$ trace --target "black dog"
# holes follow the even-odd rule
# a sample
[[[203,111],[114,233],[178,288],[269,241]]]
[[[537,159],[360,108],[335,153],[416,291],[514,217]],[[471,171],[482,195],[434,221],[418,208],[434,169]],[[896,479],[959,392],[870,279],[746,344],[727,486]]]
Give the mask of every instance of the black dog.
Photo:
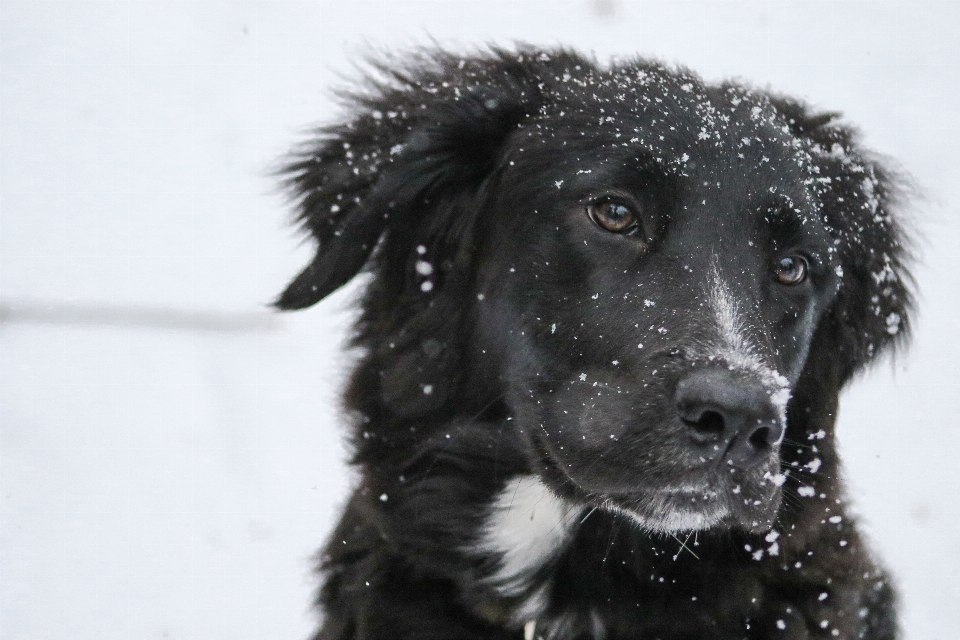
[[[685,70],[636,59],[604,68],[570,51],[523,49],[462,57],[435,50],[377,64],[367,87],[349,96],[350,121],[325,129],[284,169],[304,224],[320,244],[317,256],[276,303],[284,310],[316,304],[366,266],[371,274],[353,342],[363,351],[345,399],[355,418],[354,459],[363,479],[322,557],[324,621],[318,639],[571,639],[895,638],[893,591],[865,547],[844,507],[833,432],[839,391],[859,370],[906,335],[909,302],[903,234],[894,216],[898,179],[858,146],[853,129],[790,99],[735,84],[709,85]]]

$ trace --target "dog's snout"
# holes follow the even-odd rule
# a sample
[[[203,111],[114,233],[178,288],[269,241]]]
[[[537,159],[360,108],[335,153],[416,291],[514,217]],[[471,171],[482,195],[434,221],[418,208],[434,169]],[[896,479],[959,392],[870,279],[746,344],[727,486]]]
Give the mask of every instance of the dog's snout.
[[[740,379],[727,370],[705,370],[692,373],[681,380],[677,388],[676,403],[679,416],[688,429],[689,437],[699,446],[710,445],[735,465],[748,465],[762,461],[781,441],[785,427],[768,390],[757,381]]]

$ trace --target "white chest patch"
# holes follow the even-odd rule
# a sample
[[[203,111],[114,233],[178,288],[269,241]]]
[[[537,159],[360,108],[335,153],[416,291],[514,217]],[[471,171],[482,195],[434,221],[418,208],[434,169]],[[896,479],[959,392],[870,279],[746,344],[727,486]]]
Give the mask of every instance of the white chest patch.
[[[536,476],[522,476],[508,482],[492,503],[475,551],[500,556],[496,571],[484,580],[504,596],[516,596],[530,592],[531,582],[537,571],[558,554],[569,540],[580,509],[559,499]],[[537,609],[538,602],[529,602],[526,608]],[[542,591],[531,597],[535,601],[542,597]],[[523,615],[535,614],[535,611],[525,611]]]

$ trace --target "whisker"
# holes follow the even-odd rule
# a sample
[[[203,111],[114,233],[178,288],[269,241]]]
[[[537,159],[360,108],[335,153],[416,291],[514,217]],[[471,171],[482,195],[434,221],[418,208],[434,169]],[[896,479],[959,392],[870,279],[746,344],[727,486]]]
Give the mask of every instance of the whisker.
[[[698,560],[700,559],[686,544],[694,532],[690,531],[687,536],[685,540],[681,542],[678,537],[674,533],[670,533],[671,537],[675,540],[680,544],[680,548],[677,553],[672,557],[675,562],[684,548],[686,550]]]

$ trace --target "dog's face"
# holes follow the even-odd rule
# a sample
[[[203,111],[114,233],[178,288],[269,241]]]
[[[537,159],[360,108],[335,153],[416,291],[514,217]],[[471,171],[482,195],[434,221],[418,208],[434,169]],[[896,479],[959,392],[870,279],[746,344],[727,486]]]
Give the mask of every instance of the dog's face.
[[[546,481],[566,496],[624,512],[649,530],[670,531],[732,526],[755,530],[768,530],[778,509],[782,483],[779,452],[786,431],[786,404],[804,366],[816,325],[832,302],[839,282],[839,260],[811,190],[810,162],[770,117],[759,117],[761,108],[738,95],[718,91],[669,108],[645,109],[642,100],[607,106],[608,122],[550,112],[512,141],[491,209],[494,220],[480,282],[481,331],[503,358],[509,403],[533,444]]]
[[[318,256],[286,289],[277,306],[289,309],[313,305],[370,263],[373,277],[365,295],[357,342],[367,349],[351,390],[349,403],[382,431],[382,438],[360,438],[358,460],[402,459],[397,433],[430,433],[425,425],[486,420],[489,407],[504,407],[491,420],[508,417],[526,463],[554,492],[576,503],[622,512],[649,530],[664,532],[728,527],[758,532],[770,528],[780,505],[780,494],[792,461],[780,459],[785,436],[806,437],[792,397],[806,393],[826,407],[850,377],[906,331],[908,298],[899,229],[891,214],[895,184],[883,167],[858,150],[853,132],[797,103],[732,85],[710,86],[688,73],[638,61],[603,70],[568,52],[414,59],[408,75],[383,68],[395,80],[356,100],[356,119],[328,130],[285,170],[300,201],[301,218],[319,242]]]

